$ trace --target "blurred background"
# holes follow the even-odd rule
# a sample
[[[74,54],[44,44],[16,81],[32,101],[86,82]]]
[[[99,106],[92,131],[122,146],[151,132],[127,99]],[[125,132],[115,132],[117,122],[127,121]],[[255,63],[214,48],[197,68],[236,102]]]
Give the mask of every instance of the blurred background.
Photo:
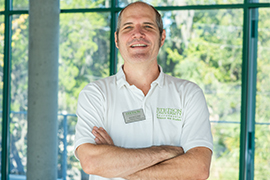
[[[210,118],[214,140],[214,150],[210,176],[210,180],[229,180],[246,179],[267,180],[270,176],[270,52],[270,0],[251,1],[243,0],[148,0],[147,2],[156,7],[162,15],[167,37],[158,57],[158,61],[165,73],[197,83],[204,90],[210,113]],[[73,147],[76,119],[75,115],[78,95],[84,86],[90,82],[115,74],[123,62],[122,58],[115,48],[112,34],[115,30],[117,13],[124,7],[133,0],[60,0],[61,13],[60,13],[58,105],[58,179],[74,179],[79,180],[88,178],[73,155]],[[0,109],[1,154],[3,148],[8,149],[8,160],[6,164],[1,163],[1,168],[8,169],[9,179],[26,179],[27,166],[27,150],[28,72],[29,4],[28,0],[0,0]],[[10,77],[9,94],[4,92],[5,76]],[[3,115],[3,109],[9,105],[8,115]],[[11,63],[9,72],[4,70],[7,62]],[[3,139],[8,139],[8,148],[2,145]],[[3,98],[10,99],[9,103],[4,104]],[[5,27],[12,33],[8,36]],[[7,1],[11,6],[6,7]],[[8,17],[11,21],[4,21]],[[5,47],[11,51],[4,51]],[[9,126],[4,126],[7,121]],[[2,118],[8,116],[8,120]],[[2,131],[7,131],[6,135]]]

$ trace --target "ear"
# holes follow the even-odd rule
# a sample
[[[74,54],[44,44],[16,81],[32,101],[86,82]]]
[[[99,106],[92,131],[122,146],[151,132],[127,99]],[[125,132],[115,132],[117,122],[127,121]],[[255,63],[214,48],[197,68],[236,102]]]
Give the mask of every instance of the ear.
[[[162,47],[165,41],[166,37],[166,30],[165,32],[164,28],[161,36],[161,40],[160,47]]]
[[[114,33],[115,44],[118,49],[119,49],[118,42],[117,32]]]

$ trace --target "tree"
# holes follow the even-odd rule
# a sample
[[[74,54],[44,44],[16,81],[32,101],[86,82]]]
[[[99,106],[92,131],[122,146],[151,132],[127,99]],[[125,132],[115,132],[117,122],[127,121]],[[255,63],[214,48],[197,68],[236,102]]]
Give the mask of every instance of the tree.
[[[240,122],[241,87],[242,27],[242,18],[234,19],[232,17],[242,17],[242,10],[207,10],[196,11],[192,10],[165,12],[163,16],[167,21],[168,24],[166,28],[168,37],[158,59],[165,72],[183,79],[187,79],[196,83],[204,90],[211,116],[210,119],[216,121],[231,121]],[[213,173],[210,179],[235,179],[238,177],[239,145],[240,128],[239,124],[233,125],[228,125],[212,124],[212,128],[214,139],[214,153],[212,171]],[[227,167],[221,171],[220,167]]]
[[[83,89],[84,86],[92,81],[109,76],[109,65],[110,45],[109,41],[110,37],[110,28],[109,24],[110,20],[109,13],[78,13],[76,14],[61,14],[60,23],[60,48],[59,71],[59,111],[62,112],[75,113],[77,102],[78,93]],[[82,173],[77,171],[81,168],[78,162],[75,158],[72,151],[68,151],[68,176],[73,179],[76,177],[76,173]],[[68,119],[68,148],[73,149],[73,145],[76,120],[75,116]],[[59,135],[60,144],[61,142],[62,132],[60,128]],[[60,145],[59,153],[63,151]],[[59,155],[59,162],[61,162],[61,156]],[[60,120],[60,125],[63,123]]]
[[[258,37],[257,66],[257,82],[256,105],[256,118],[255,116],[256,123],[266,123],[264,124],[256,124],[255,131],[255,179],[259,180],[268,178],[270,174],[268,170],[270,167],[270,144],[269,146],[270,138],[270,96],[269,98],[270,90],[270,77],[269,73],[270,69],[270,60],[269,58],[270,54],[269,50],[270,44],[270,22],[269,18],[270,13],[269,9],[259,9]]]

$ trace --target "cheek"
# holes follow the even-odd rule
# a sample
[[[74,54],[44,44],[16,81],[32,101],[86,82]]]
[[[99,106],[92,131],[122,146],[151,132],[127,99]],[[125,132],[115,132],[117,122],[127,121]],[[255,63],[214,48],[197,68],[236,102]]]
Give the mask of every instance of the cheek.
[[[126,41],[124,37],[123,36],[119,36],[117,41],[119,42],[117,42],[118,46],[123,46],[124,45]]]
[[[160,36],[159,41],[159,49],[161,46],[161,42],[162,40]]]

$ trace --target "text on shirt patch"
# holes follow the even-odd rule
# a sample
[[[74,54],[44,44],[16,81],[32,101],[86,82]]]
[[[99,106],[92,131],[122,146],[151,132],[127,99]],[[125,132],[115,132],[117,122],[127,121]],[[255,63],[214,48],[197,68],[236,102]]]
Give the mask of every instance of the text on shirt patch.
[[[140,121],[145,120],[145,115],[143,109],[136,109],[138,110],[133,110],[124,112],[122,113],[126,124],[129,123],[136,122]]]
[[[157,115],[157,119],[165,119],[172,120],[181,121],[182,119],[182,109],[172,108],[157,108],[156,115]]]

